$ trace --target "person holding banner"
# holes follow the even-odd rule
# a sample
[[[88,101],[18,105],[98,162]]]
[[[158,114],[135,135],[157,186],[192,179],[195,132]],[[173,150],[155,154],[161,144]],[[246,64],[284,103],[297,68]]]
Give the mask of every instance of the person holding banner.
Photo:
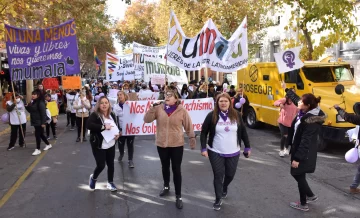
[[[89,111],[91,108],[91,104],[86,94],[86,90],[82,90],[80,93],[80,97],[76,99],[73,106],[76,111],[76,121],[77,129],[78,129],[76,142],[80,142],[81,133],[82,133],[83,141],[87,141],[85,137],[85,132],[86,134],[85,128],[89,115]]]
[[[214,180],[213,180],[216,198],[212,208],[215,210],[221,210],[222,199],[226,198],[228,193],[228,187],[235,175],[240,155],[240,150],[241,140],[245,143],[245,148],[243,153],[246,158],[250,157],[251,151],[250,144],[246,130],[246,128],[242,120],[241,114],[234,109],[231,104],[231,97],[226,93],[222,93],[217,97],[214,111],[210,112],[205,119],[202,126],[200,142],[201,140],[201,155],[209,158],[214,174]]]
[[[36,144],[36,148],[32,155],[35,156],[41,154],[40,148],[41,140],[43,140],[46,145],[44,149],[44,151],[46,151],[52,148],[52,146],[48,141],[44,134],[44,128],[46,125],[47,117],[46,112],[46,108],[45,104],[44,95],[42,95],[40,90],[37,89],[32,92],[32,102],[26,106],[25,105],[26,110],[30,113],[30,118],[31,126],[34,126],[35,132]]]
[[[10,142],[7,150],[11,150],[15,148],[15,144],[17,139],[17,135],[19,134],[19,145],[22,149],[25,143],[24,138],[26,130],[26,125],[27,119],[26,121],[25,107],[20,95],[17,93],[15,93],[15,100],[13,96],[12,97],[12,101],[7,101],[6,104],[6,108],[9,114],[10,121],[9,123],[11,127]],[[21,124],[22,128],[24,134],[23,136],[20,126]]]
[[[90,116],[87,123],[87,127],[90,131],[90,142],[92,149],[93,154],[96,162],[96,167],[93,174],[90,175],[89,182],[90,189],[94,190],[96,183],[98,177],[104,168],[106,163],[108,168],[107,173],[108,179],[107,188],[113,192],[118,190],[113,182],[114,172],[115,144],[119,137],[120,133],[115,134],[113,139],[109,141],[104,140],[103,131],[108,131],[117,126],[117,122],[116,115],[111,111],[110,100],[105,96],[101,96],[99,99],[95,107],[94,112]]]
[[[196,145],[196,141],[195,134],[193,130],[192,121],[187,111],[180,102],[176,91],[172,90],[167,90],[165,96],[165,103],[154,104],[146,113],[144,117],[144,123],[150,123],[156,120],[156,143],[159,156],[161,161],[164,186],[159,195],[162,197],[169,194],[170,186],[170,162],[171,162],[173,174],[173,179],[175,187],[176,201],[176,207],[182,210],[183,206],[181,195],[181,185],[182,181],[181,172],[181,165],[185,143],[183,129],[184,129],[189,138],[189,142],[191,149],[194,149]]]
[[[121,135],[118,141],[118,147],[120,154],[118,161],[121,162],[123,158],[124,154],[125,142],[127,143],[128,153],[128,162],[129,168],[134,168],[133,158],[134,150],[134,142],[135,136],[123,136],[120,134]],[[123,114],[123,106],[125,103],[129,98],[127,94],[123,91],[119,91],[117,94],[118,99],[118,103],[114,104],[113,108],[114,112],[118,118],[120,133],[122,132]]]

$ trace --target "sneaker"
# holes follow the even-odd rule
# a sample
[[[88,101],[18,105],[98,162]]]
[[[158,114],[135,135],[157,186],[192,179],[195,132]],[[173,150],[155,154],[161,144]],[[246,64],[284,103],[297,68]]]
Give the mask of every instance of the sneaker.
[[[48,146],[47,144],[43,150],[46,151],[52,148],[52,145],[50,143]]]
[[[227,191],[224,191],[222,194],[222,199],[226,199],[227,197]]]
[[[123,156],[125,155],[121,154],[120,155],[118,158],[118,162],[121,162],[123,158]]]
[[[39,149],[35,149],[35,151],[31,154],[34,156],[36,156],[42,153],[41,152]]]
[[[53,139],[58,139],[56,135],[52,136],[55,138]]]
[[[285,156],[289,156],[289,150],[285,148],[284,150],[284,154]]]
[[[96,181],[98,181],[92,178],[93,176],[93,174],[91,174],[89,180],[89,185],[90,189],[94,190],[96,185]]]
[[[107,189],[108,189],[112,192],[118,191],[117,190],[117,188],[112,181],[110,184],[108,181],[107,185]]]
[[[47,140],[50,140],[50,138],[51,137],[47,136]]]
[[[71,124],[68,122],[66,126],[67,127]]]
[[[20,148],[24,148],[24,144],[20,144],[20,146],[19,144]]]
[[[353,194],[359,194],[360,193],[360,189],[358,188],[350,188],[350,193]]]
[[[160,197],[163,197],[169,194],[169,189],[170,191],[169,187],[164,187],[159,194]]]
[[[312,203],[317,201],[318,200],[318,196],[316,195],[315,195],[311,197],[307,197],[306,199],[306,203]]]
[[[183,204],[182,199],[181,197],[176,197],[176,206],[178,209],[182,209],[183,208]]]
[[[70,127],[71,132],[72,131],[75,130],[74,127]]]
[[[284,150],[280,150],[279,155],[280,157],[284,157],[285,153]]]
[[[134,168],[134,164],[132,160],[129,160],[128,162],[129,168]]]
[[[213,205],[213,209],[217,211],[219,211],[221,209],[222,201],[221,199],[216,199]]]
[[[78,138],[77,137],[76,142],[80,142],[80,138]]]
[[[6,149],[9,151],[13,150],[15,147],[16,146],[11,146],[10,148],[10,146]]]
[[[303,205],[302,206],[300,202],[291,202],[290,204],[290,208],[291,206],[292,208],[304,211],[309,211],[309,209],[308,204]]]

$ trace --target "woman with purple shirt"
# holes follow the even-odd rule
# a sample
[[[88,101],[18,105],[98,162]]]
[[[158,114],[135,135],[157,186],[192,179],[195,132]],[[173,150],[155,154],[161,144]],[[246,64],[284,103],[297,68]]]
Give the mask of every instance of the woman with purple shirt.
[[[236,172],[238,162],[240,154],[240,150],[241,140],[243,140],[245,147],[243,154],[248,158],[251,153],[250,145],[245,125],[242,120],[241,114],[232,107],[230,96],[226,93],[222,93],[217,97],[214,111],[210,112],[205,119],[202,128],[200,142],[201,140],[201,155],[209,158],[214,174],[214,185],[216,197],[213,207],[214,210],[221,210],[222,199],[227,197],[228,186],[233,179]]]

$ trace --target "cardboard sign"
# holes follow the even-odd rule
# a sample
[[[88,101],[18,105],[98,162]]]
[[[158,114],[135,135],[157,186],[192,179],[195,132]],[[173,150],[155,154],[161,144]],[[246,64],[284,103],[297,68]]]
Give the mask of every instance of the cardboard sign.
[[[63,76],[62,79],[62,88],[65,89],[81,89],[81,77],[77,76]]]
[[[157,101],[151,100],[145,101],[126,101],[123,107],[123,112],[122,135],[152,135],[156,134],[156,121],[149,123],[144,123],[144,117],[146,113],[150,108],[151,104]],[[190,99],[182,100],[181,103],[188,112],[191,118],[194,131],[201,131],[202,125],[208,113],[212,111],[214,107],[214,103],[213,98],[206,98],[202,99]]]
[[[43,79],[42,83],[44,87],[45,90],[49,90],[47,89],[54,90],[58,90],[59,88],[59,82],[57,78],[47,78]]]
[[[46,107],[49,109],[51,116],[58,116],[59,114],[58,106],[56,102],[54,101],[50,102],[48,102]]]
[[[155,74],[151,76],[151,84],[158,85],[164,85],[165,83],[165,74]]]

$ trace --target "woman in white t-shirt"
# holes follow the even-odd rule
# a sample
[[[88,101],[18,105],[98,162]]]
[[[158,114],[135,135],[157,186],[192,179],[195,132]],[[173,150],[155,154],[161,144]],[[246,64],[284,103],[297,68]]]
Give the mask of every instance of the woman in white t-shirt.
[[[6,102],[6,108],[9,113],[10,122],[11,130],[10,141],[8,149],[9,151],[15,148],[15,144],[17,139],[17,135],[19,134],[19,143],[20,147],[23,147],[25,143],[23,135],[21,131],[20,125],[21,125],[23,130],[24,135],[25,137],[26,127],[26,121],[25,107],[23,101],[21,100],[22,98],[17,92],[15,95],[15,101],[13,96],[12,95],[12,100]],[[17,111],[16,109],[17,106]]]
[[[90,189],[94,190],[96,183],[98,177],[104,168],[106,163],[108,169],[107,173],[108,179],[107,188],[112,191],[117,191],[117,189],[113,182],[114,172],[115,144],[118,139],[120,135],[118,128],[118,124],[116,115],[111,111],[110,101],[105,95],[99,98],[95,107],[94,113],[91,114],[87,122],[87,127],[90,131],[90,141],[92,149],[93,154],[96,161],[96,167],[93,174],[90,175],[89,182]],[[113,135],[113,138],[106,141],[104,138],[103,134],[108,134],[104,131],[109,131],[114,132],[116,129],[117,133]]]
[[[251,152],[250,145],[248,138],[247,132],[240,113],[233,108],[230,96],[226,93],[221,93],[217,97],[214,111],[210,112],[205,119],[202,128],[200,142],[201,140],[201,154],[204,156],[209,158],[214,174],[214,183],[216,198],[213,208],[215,210],[220,210],[222,202],[222,199],[227,197],[228,187],[235,175],[240,154],[240,150],[241,140],[245,143],[245,148],[243,153],[245,157],[249,157]]]

